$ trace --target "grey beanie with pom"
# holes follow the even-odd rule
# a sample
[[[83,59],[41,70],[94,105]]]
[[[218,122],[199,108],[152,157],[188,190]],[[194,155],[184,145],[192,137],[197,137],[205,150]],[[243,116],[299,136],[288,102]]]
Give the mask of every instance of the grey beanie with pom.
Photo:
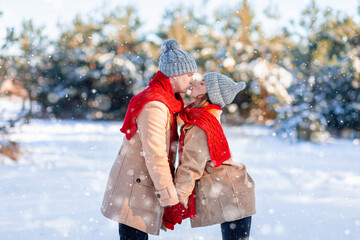
[[[227,104],[230,104],[234,99],[236,95],[246,87],[246,82],[235,82],[228,77],[219,73],[209,72],[204,75],[203,78],[204,79],[210,101],[213,104],[220,105],[218,106],[223,107]]]
[[[164,41],[161,47],[162,54],[159,61],[159,69],[162,73],[168,77],[180,75],[189,73],[193,73],[197,71],[197,66],[195,61],[193,57],[188,53],[180,49],[179,43],[174,39],[168,39]]]

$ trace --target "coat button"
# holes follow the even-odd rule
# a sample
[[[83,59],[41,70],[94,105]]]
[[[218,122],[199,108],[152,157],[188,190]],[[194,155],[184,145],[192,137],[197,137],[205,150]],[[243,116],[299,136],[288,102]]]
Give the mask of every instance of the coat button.
[[[141,181],[138,177],[136,180],[137,183],[140,183]]]
[[[162,196],[158,193],[156,196],[158,197],[156,198],[160,198]]]

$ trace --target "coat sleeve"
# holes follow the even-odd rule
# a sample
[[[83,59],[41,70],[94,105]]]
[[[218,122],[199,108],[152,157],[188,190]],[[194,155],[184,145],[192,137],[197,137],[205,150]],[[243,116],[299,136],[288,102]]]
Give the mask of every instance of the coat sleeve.
[[[175,180],[175,184],[179,199],[182,204],[187,207],[188,199],[192,192],[195,186],[195,181],[201,178],[203,174],[206,164],[210,159],[210,155],[207,141],[207,137],[206,132],[196,126],[192,126],[186,133],[184,140],[184,145],[182,155],[182,161],[181,165],[177,169]]]
[[[177,204],[179,202],[170,170],[168,159],[168,154],[166,140],[167,125],[169,120],[168,115],[169,115],[167,107],[163,103],[156,101],[152,101],[145,105],[143,109],[137,117],[137,125],[142,146],[142,155],[144,156],[146,165],[150,176],[154,184],[156,190],[155,194],[160,203],[163,207]]]

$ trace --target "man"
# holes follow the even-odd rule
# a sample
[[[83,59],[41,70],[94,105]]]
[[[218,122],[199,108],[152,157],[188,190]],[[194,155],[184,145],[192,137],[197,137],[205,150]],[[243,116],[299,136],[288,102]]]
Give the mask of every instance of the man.
[[[121,131],[126,134],[122,146],[110,172],[101,210],[104,216],[115,221],[119,222],[119,231],[120,239],[148,239],[148,234],[159,235],[164,207],[176,205],[179,201],[173,182],[174,166],[177,138],[176,114],[182,110],[183,102],[180,93],[186,93],[193,81],[193,75],[197,68],[196,63],[190,54],[180,49],[179,43],[173,39],[168,39],[161,46],[162,54],[160,58],[159,70],[146,89],[131,99]]]

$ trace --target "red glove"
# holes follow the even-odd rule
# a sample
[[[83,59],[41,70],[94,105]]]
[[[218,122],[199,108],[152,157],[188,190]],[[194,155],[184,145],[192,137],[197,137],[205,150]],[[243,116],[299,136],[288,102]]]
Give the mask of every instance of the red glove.
[[[174,230],[174,225],[176,225],[168,221],[165,217],[164,215],[163,217],[163,224],[165,227],[166,228],[172,230]]]
[[[164,226],[169,229],[173,230],[175,225],[178,223],[179,224],[181,224],[183,219],[187,219],[185,218],[189,217],[189,213],[187,209],[180,203],[177,204],[169,207],[166,207],[164,210],[163,221]]]

